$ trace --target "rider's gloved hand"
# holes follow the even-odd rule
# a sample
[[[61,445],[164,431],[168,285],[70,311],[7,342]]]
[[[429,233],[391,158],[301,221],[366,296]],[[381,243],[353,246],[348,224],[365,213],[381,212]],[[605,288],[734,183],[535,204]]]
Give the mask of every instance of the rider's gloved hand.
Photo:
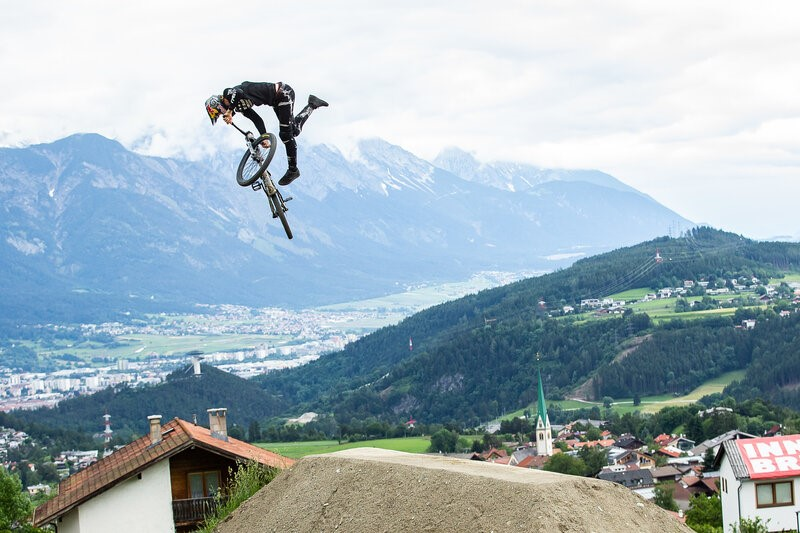
[[[232,110],[227,110],[223,116],[223,119],[225,123],[230,125],[232,122],[232,118],[233,114]]]

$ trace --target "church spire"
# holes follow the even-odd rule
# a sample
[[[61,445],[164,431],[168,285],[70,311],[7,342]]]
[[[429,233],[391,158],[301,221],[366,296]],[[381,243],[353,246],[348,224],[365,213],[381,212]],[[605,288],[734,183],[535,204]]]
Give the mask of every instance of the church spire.
[[[548,419],[542,382],[541,374],[540,369],[537,369],[538,375],[538,395],[537,404],[538,408],[537,410],[538,418],[540,418],[544,421]]]
[[[541,373],[538,363],[540,359],[540,355],[537,351],[538,396],[537,403],[536,440],[537,455],[542,456],[549,456],[553,455],[553,446],[552,429],[547,412],[544,395],[542,382]]]

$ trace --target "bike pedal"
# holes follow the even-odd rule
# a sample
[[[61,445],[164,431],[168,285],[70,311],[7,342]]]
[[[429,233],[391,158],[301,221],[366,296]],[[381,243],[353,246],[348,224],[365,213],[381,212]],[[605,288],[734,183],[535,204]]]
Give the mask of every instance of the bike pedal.
[[[284,198],[284,202],[288,202],[292,200],[294,198],[292,197],[286,197],[288,198]]]

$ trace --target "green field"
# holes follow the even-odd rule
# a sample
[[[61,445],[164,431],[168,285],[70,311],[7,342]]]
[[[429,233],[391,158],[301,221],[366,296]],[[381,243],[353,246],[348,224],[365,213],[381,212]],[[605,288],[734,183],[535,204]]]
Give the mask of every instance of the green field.
[[[769,283],[777,285],[783,282],[790,283],[794,282],[795,283],[800,283],[800,273],[790,272],[792,273],[784,273],[784,277],[780,278],[770,279]]]
[[[339,444],[335,440],[325,441],[292,442],[257,443],[257,446],[290,458],[297,459],[308,455],[325,454],[347,449],[366,447],[378,448],[413,453],[425,453],[430,445],[430,437],[407,437],[405,438],[382,439]]]
[[[632,289],[611,295],[608,297],[617,300],[621,300],[630,301],[635,300],[637,301],[643,299],[648,293],[652,293],[653,291],[647,288],[635,288],[637,289]]]
[[[611,407],[612,411],[620,415],[631,412],[638,411],[645,413],[655,413],[666,407],[684,405],[696,402],[705,396],[716,393],[721,393],[725,387],[734,381],[744,378],[745,371],[740,370],[726,373],[704,383],[686,395],[678,396],[663,395],[642,397],[640,406],[633,406],[633,398],[614,398]],[[581,409],[589,409],[596,406],[604,412],[603,402],[599,401],[562,400],[545,402],[548,406],[557,405],[565,411]],[[511,419],[524,416],[524,408],[506,415],[503,419]],[[527,409],[535,413],[535,403]]]
[[[42,355],[51,356],[70,354],[88,362],[94,357],[103,357],[117,359],[132,359],[143,358],[152,352],[165,356],[184,354],[192,350],[199,350],[207,353],[216,352],[228,352],[240,350],[250,350],[261,344],[268,345],[287,342],[290,337],[282,336],[254,335],[191,335],[169,336],[139,334],[116,337],[119,345],[110,347],[89,342],[75,344],[65,343],[44,349],[33,343],[24,343]]]

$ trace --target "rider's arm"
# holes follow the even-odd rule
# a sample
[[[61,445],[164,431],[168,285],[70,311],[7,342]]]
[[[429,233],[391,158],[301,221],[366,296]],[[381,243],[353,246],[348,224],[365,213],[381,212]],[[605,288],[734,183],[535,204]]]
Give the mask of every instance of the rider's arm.
[[[265,135],[266,131],[265,125],[263,120],[254,109],[250,108],[245,110],[240,113],[253,122],[253,123],[258,130],[261,135]]]

